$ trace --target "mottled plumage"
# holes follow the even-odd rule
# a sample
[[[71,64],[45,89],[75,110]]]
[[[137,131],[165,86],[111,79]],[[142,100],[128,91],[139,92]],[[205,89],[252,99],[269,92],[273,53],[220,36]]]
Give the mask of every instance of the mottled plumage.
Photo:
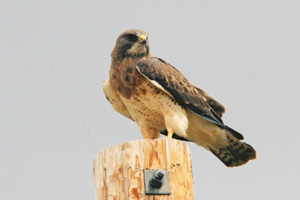
[[[144,139],[154,139],[159,137],[160,133],[167,135],[174,138],[193,142],[209,150],[221,160],[226,165],[231,167],[241,165],[256,157],[256,151],[249,145],[238,140],[244,139],[242,135],[224,124],[221,118],[225,110],[224,106],[214,99],[207,93],[191,84],[178,70],[160,58],[153,57],[150,53],[147,33],[140,30],[132,29],[126,31],[119,36],[112,52],[112,61],[109,79],[105,80],[104,85],[104,92],[107,98],[115,110],[136,122],[138,125],[142,134]]]

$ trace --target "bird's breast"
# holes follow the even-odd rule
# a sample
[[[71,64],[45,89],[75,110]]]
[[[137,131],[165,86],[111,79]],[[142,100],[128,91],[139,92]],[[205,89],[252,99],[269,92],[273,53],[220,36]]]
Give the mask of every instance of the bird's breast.
[[[158,128],[160,130],[165,130],[164,116],[162,112],[163,101],[167,101],[170,97],[162,91],[154,86],[154,85],[145,78],[141,76],[141,79],[139,85],[136,85],[134,91],[132,91],[130,98],[128,98],[121,96],[123,102],[134,119],[137,123],[142,122],[149,125],[149,126]]]
[[[112,65],[110,71],[110,78],[112,86],[120,93],[120,95],[128,99],[134,94],[142,82],[144,78],[142,76],[136,69],[136,65],[139,60],[131,59],[125,59],[120,62],[116,63],[112,63]]]

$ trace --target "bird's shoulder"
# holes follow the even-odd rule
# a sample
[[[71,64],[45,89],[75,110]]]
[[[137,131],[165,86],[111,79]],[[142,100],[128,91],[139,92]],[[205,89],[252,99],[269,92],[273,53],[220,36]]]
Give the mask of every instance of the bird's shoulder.
[[[182,106],[189,109],[199,116],[220,126],[224,126],[220,116],[217,113],[208,103],[204,93],[188,81],[188,79],[181,74],[177,69],[170,64],[160,58],[152,57],[152,58],[139,61],[136,67],[137,71],[139,72],[156,86],[168,93],[171,96]]]

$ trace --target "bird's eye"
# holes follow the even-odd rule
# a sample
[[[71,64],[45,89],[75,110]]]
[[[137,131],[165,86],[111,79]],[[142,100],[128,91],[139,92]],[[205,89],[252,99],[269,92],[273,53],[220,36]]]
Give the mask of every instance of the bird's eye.
[[[138,37],[136,35],[132,34],[128,34],[127,36],[128,40],[134,42],[138,40]]]

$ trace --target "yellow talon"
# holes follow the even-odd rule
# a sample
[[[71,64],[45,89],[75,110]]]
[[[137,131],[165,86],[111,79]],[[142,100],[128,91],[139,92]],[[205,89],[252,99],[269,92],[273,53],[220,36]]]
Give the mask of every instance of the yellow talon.
[[[168,134],[167,138],[171,139],[173,134],[173,132],[168,132]]]

